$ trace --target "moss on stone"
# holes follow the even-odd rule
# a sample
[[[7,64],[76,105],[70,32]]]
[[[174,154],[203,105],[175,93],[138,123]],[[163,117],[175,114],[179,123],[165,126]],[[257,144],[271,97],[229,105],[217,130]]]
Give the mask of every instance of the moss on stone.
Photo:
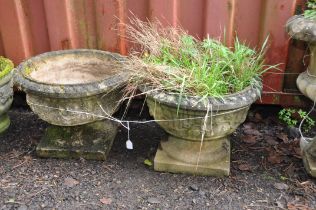
[[[37,154],[42,157],[69,158],[81,158],[99,160],[105,160],[111,148],[114,139],[117,132],[117,124],[110,121],[98,121],[93,123],[77,126],[57,126],[53,125],[48,127],[42,139],[38,145],[36,151]]]
[[[14,65],[12,61],[8,59],[1,56],[0,57],[0,79],[7,75],[14,67]]]
[[[32,68],[30,66],[26,66],[24,69],[24,74],[28,76],[28,74],[29,76],[32,71]]]
[[[49,141],[53,141],[50,143],[53,143],[57,139],[69,139],[71,138],[73,134],[70,129],[67,129],[67,127],[56,126],[52,126],[48,128],[46,133],[48,142]]]

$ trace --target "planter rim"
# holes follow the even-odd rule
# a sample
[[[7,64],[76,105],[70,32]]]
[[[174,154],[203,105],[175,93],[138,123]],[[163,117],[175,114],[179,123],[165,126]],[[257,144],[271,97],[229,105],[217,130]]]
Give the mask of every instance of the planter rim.
[[[303,15],[296,15],[294,16],[293,16],[287,21],[286,26],[287,33],[293,38],[296,39],[312,43],[316,43],[316,20],[310,19],[305,18]]]
[[[127,70],[123,70],[123,65],[121,71],[110,76],[108,78],[102,79],[92,82],[73,84],[56,84],[40,82],[33,79],[25,75],[26,68],[33,64],[56,56],[67,55],[83,55],[85,54],[90,55],[94,54],[106,57],[110,57],[117,61],[122,62],[126,60],[126,58],[119,54],[100,50],[90,49],[75,49],[71,50],[52,51],[37,55],[25,61],[19,65],[16,69],[14,77],[15,77],[15,81],[26,93],[30,92],[34,94],[49,96],[59,98],[77,98],[91,96],[107,92],[114,88],[122,86],[129,78],[129,74]]]
[[[249,86],[243,90],[238,92],[222,96],[223,97],[208,97],[207,100],[202,100],[203,98],[199,96],[182,96],[179,104],[180,97],[178,93],[169,93],[165,91],[159,90],[153,90],[153,88],[143,86],[139,88],[143,92],[147,92],[147,97],[148,97],[160,103],[162,103],[172,107],[178,107],[182,109],[188,110],[205,111],[211,108],[208,104],[212,105],[212,111],[231,110],[240,108],[251,105],[253,103],[261,96],[262,84],[259,80],[260,88],[256,88],[252,86]]]

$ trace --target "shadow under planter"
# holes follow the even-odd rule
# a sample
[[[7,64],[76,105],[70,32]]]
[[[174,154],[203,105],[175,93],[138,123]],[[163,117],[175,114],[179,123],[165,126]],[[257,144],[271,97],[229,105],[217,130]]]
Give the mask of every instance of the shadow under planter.
[[[80,158],[100,160],[105,160],[110,150],[117,132],[118,124],[113,122],[108,119],[117,109],[120,104],[123,92],[121,91],[122,87],[128,78],[127,72],[122,69],[121,62],[125,59],[118,54],[95,50],[83,50],[71,50],[51,52],[45,53],[30,59],[21,64],[17,69],[16,80],[27,94],[27,102],[31,108],[39,117],[52,125],[47,128],[44,135],[36,149],[36,153],[42,157],[65,158]]]
[[[182,98],[179,103],[179,95],[156,91],[148,91],[147,102],[150,113],[157,121],[157,122],[169,135],[168,140],[162,140],[156,154],[154,161],[154,169],[158,171],[164,171],[176,173],[186,173],[199,175],[222,176],[228,176],[230,172],[230,146],[229,135],[234,132],[239,125],[245,121],[250,105],[260,96],[260,89],[250,87],[241,92],[223,97],[222,99],[210,98],[206,100],[202,100],[198,97],[190,97]],[[147,92],[145,88],[142,91]]]

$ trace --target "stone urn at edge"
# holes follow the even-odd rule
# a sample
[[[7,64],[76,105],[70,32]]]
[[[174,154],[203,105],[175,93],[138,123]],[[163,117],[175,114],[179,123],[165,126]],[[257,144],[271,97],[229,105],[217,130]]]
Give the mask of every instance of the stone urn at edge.
[[[228,176],[230,173],[230,157],[231,149],[229,135],[234,132],[239,125],[245,121],[250,105],[258,99],[262,88],[248,87],[242,91],[234,94],[224,96],[221,98],[208,98],[207,101],[201,99],[201,97],[184,97],[179,101],[179,95],[168,93],[161,91],[155,91],[142,88],[142,92],[147,92],[147,103],[150,113],[161,127],[168,133],[168,139],[162,139],[154,159],[154,170],[176,173],[185,173],[198,175],[221,176]],[[202,135],[204,132],[204,137],[202,142]],[[208,112],[208,118],[205,117]]]
[[[12,62],[8,59],[0,56],[0,134],[4,132],[8,128],[10,124],[10,120],[8,115],[7,112],[9,109],[12,103],[13,99],[13,70],[12,70],[14,66]]]
[[[286,27],[288,34],[294,39],[305,41],[307,42],[310,50],[310,61],[307,70],[299,75],[296,82],[299,89],[302,93],[310,99],[315,102],[316,98],[316,20],[312,19],[308,19],[301,15],[296,15],[298,16],[294,16],[288,20]],[[316,138],[310,139],[308,143],[303,137],[301,140],[301,147],[303,158],[304,166],[307,171],[311,176],[316,177]]]
[[[80,158],[101,160],[105,160],[110,149],[117,132],[118,124],[105,118],[110,117],[117,109],[123,93],[121,90],[123,86],[128,79],[129,75],[120,65],[125,58],[118,54],[103,51],[86,49],[79,49],[77,50],[71,50],[48,52],[28,59],[17,67],[15,77],[16,83],[26,92],[27,102],[33,111],[43,120],[50,124],[36,148],[36,154],[42,157],[65,158]]]

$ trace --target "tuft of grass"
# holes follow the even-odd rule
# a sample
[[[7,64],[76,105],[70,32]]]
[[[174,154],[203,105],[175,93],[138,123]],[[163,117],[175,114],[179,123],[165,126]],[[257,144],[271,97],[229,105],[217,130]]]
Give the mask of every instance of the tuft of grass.
[[[316,0],[309,0],[307,3],[307,8],[304,12],[304,17],[307,17],[305,18],[316,20]]]
[[[0,57],[0,79],[1,79],[9,73],[14,67],[14,65],[11,60],[8,59],[1,56]]]
[[[124,65],[133,72],[129,86],[129,93],[133,92],[138,85],[145,85],[157,90],[157,89],[179,94],[184,95],[207,97],[212,96],[217,97],[221,97],[225,95],[238,92],[249,86],[254,86],[259,87],[260,75],[270,69],[277,67],[264,65],[264,56],[266,49],[268,38],[263,44],[262,48],[257,51],[248,47],[236,37],[233,47],[228,47],[219,41],[208,37],[203,40],[199,40],[190,35],[180,27],[164,27],[158,21],[152,22],[144,22],[134,17],[130,21],[130,25],[125,25],[128,39],[139,46],[138,51],[132,51],[130,60]]]

